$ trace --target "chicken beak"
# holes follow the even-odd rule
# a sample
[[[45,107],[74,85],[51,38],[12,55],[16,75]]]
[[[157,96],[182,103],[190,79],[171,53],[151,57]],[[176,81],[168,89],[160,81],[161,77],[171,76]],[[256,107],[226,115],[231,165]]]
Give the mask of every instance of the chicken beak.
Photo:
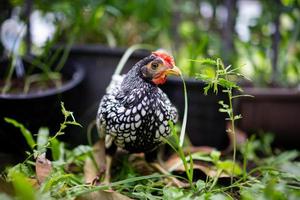
[[[168,68],[165,72],[165,75],[171,75],[180,76],[181,75],[181,71],[177,66],[173,66],[173,68],[169,69]]]

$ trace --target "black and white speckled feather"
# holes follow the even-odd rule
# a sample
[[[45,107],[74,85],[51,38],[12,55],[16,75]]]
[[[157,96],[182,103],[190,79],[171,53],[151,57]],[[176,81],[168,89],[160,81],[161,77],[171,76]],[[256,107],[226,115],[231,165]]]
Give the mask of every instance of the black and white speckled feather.
[[[167,137],[170,133],[169,120],[176,124],[177,118],[177,111],[163,91],[154,84],[146,80],[141,77],[139,68],[146,63],[154,59],[150,56],[138,62],[125,76],[115,76],[107,90],[107,94],[101,99],[97,117],[97,125],[102,137],[106,136],[107,137],[118,146],[131,152],[149,152],[155,149],[161,142],[161,137]]]

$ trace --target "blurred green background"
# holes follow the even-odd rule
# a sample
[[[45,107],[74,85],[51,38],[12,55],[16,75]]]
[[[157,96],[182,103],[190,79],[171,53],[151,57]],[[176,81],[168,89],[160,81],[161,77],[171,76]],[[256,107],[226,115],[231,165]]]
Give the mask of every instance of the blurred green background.
[[[227,65],[242,66],[242,71],[253,80],[253,84],[259,86],[275,86],[298,87],[300,80],[300,0],[209,0],[193,0],[189,1],[179,0],[163,0],[159,1],[145,0],[120,1],[116,0],[4,0],[1,4],[1,22],[10,16],[14,7],[20,6],[22,10],[20,16],[23,21],[28,21],[28,12],[31,11],[31,33],[36,38],[48,34],[46,43],[32,42],[37,46],[41,47],[48,42],[87,44],[102,44],[112,47],[128,47],[137,43],[153,44],[158,48],[164,48],[170,50],[174,55],[177,61],[177,65],[181,67],[187,76],[192,76],[201,70],[190,59],[196,59],[210,57],[214,58],[221,57]],[[33,24],[43,24],[42,28]],[[33,51],[38,51],[37,48],[33,47]]]

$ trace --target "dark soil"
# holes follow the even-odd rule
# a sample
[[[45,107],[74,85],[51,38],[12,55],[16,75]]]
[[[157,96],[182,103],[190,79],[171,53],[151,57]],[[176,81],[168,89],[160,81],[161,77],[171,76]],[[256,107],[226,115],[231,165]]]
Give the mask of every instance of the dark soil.
[[[46,90],[57,88],[58,88],[68,81],[69,80],[61,79],[52,80],[46,79],[40,81],[31,83],[29,89],[26,93],[27,94],[36,94],[41,93]],[[6,92],[6,94],[18,94],[22,95],[25,94],[24,91],[25,82],[24,79],[12,79],[11,82],[11,86],[9,90],[9,91]],[[0,90],[1,92],[5,84],[5,82],[4,80],[0,80]]]

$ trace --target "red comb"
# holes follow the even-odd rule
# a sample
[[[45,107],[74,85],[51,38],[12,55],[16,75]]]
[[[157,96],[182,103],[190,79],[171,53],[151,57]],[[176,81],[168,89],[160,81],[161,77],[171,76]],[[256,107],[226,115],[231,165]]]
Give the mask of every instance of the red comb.
[[[173,66],[175,65],[174,58],[166,52],[161,50],[157,50],[157,51],[151,53],[154,54],[154,55],[159,57],[161,58],[167,63],[172,66]]]

